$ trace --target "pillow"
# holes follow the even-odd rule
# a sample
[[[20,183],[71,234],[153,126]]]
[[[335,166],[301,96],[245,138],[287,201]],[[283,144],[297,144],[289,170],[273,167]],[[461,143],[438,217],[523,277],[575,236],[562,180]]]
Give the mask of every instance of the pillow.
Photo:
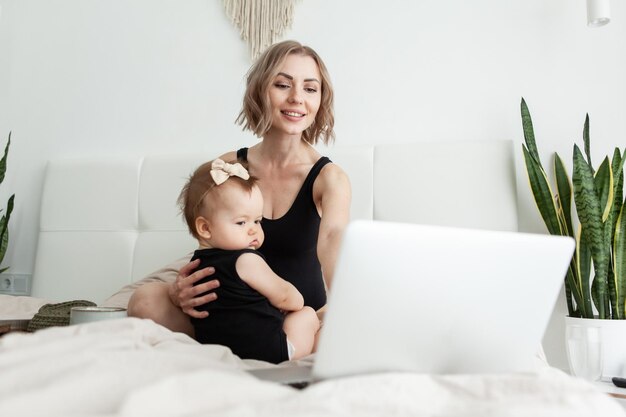
[[[176,260],[162,268],[149,274],[145,277],[133,283],[126,285],[117,292],[105,300],[101,305],[104,307],[116,307],[127,308],[129,300],[135,290],[142,285],[147,283],[158,282],[170,283],[174,282],[180,269],[188,263],[190,262],[193,252],[192,252]]]

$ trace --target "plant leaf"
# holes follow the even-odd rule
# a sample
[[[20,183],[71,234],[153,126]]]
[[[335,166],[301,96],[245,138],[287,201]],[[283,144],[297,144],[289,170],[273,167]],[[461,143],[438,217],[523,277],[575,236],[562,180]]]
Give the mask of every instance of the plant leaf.
[[[574,232],[572,224],[571,211],[571,203],[572,193],[571,182],[565,169],[563,162],[557,153],[555,153],[554,167],[557,187],[559,204],[561,209],[567,230],[565,233],[574,238]]]
[[[540,213],[547,227],[550,234],[562,236],[563,232],[557,216],[557,209],[554,202],[553,193],[548,182],[546,173],[542,168],[532,157],[529,151],[524,144],[522,144],[527,173],[531,189],[536,203]]]
[[[614,244],[617,221],[622,207],[623,185],[623,162],[619,149],[616,147],[611,163],[611,172],[613,179],[613,184],[609,186],[612,192],[608,197],[607,205],[610,205],[609,211],[603,214],[604,226],[604,244],[609,252],[610,261],[608,262],[607,279],[609,284],[611,308],[611,318],[616,319],[625,319],[626,315],[623,299],[624,298],[623,277],[615,274],[615,258],[614,254],[615,248]],[[599,171],[595,174],[597,180]]]
[[[584,231],[582,225],[578,230],[576,237],[576,249],[575,258],[576,266],[575,271],[578,271],[576,284],[578,287],[581,294],[581,300],[579,303],[582,317],[589,318],[593,318],[593,312],[591,302],[590,287],[591,259],[591,252],[585,238],[583,238]]]
[[[624,176],[623,168],[626,157],[626,154],[621,156],[619,148],[615,148],[611,164],[613,171],[614,182],[613,209],[613,221],[611,228],[610,235],[613,236],[615,232],[616,223],[619,215],[623,200]]]
[[[571,287],[569,281],[571,281],[571,269],[568,270],[565,280],[565,292],[566,300],[568,311],[568,315],[571,317],[580,317],[580,313],[574,306],[573,297]]]
[[[609,254],[608,249],[604,243],[604,232],[600,202],[594,186],[594,180],[591,168],[585,160],[578,146],[574,144],[574,153],[573,162],[574,170],[572,179],[576,206],[579,219],[584,232],[584,237],[590,248],[594,265],[595,275],[591,293],[597,297],[596,307],[601,319],[607,318],[607,305],[608,287],[607,278]]]
[[[7,159],[10,145],[11,133],[9,133],[7,144],[5,148],[4,154],[1,160],[0,161],[0,183],[2,183],[4,179],[7,167]]]
[[[612,211],[614,190],[613,175],[613,171],[608,157],[606,157],[596,172],[594,178],[594,186],[598,195],[602,212],[602,221],[605,222]]]
[[[9,234],[8,225],[11,213],[12,213],[14,205],[14,199],[15,195],[12,195],[9,199],[7,205],[6,213],[0,220],[0,264],[4,258],[8,246]]]
[[[8,245],[8,236],[9,234],[7,226],[7,220],[5,215],[0,218],[0,231],[1,229],[0,236],[0,263],[3,261],[5,253],[7,249]]]
[[[522,124],[526,146],[529,153],[539,166],[541,166],[541,163],[538,152],[535,139],[534,130],[530,113],[524,98],[522,98],[521,103],[521,110]]]
[[[611,312],[610,317],[612,319],[621,319],[623,315],[623,310],[620,308],[618,300],[620,298],[621,292],[617,285],[617,281],[615,279],[614,272],[611,266],[610,262],[607,274],[607,279],[609,291],[610,311]]]
[[[618,294],[617,301],[623,313],[626,309],[626,228],[626,201],[621,205],[621,209],[617,220],[613,244],[614,246],[613,255],[614,277],[617,287],[620,291]]]
[[[594,171],[591,159],[590,148],[590,138],[589,129],[590,131],[589,124],[590,126],[589,120],[589,116],[587,112],[586,116],[583,131],[583,137],[584,147],[585,153],[587,157],[587,161],[591,169],[592,173],[594,175]]]

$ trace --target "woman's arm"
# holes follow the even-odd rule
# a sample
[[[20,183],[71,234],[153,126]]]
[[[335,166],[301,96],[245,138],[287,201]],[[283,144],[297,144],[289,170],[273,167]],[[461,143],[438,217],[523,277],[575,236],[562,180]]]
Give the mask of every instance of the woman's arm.
[[[236,270],[242,280],[268,299],[271,304],[280,310],[291,311],[296,311],[302,309],[304,305],[303,295],[292,284],[275,274],[263,259],[259,256],[253,253],[244,253],[236,260]]]
[[[313,192],[315,201],[321,216],[321,220],[317,248],[318,256],[327,288],[331,288],[336,263],[343,232],[349,221],[350,217],[351,189],[348,177],[340,167],[334,164],[327,164],[315,181]]]

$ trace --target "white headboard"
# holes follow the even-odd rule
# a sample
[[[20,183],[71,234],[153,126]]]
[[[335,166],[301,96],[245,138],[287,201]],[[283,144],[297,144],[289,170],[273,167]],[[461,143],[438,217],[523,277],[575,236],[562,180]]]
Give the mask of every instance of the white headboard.
[[[47,165],[41,209],[40,230],[31,295],[55,301],[85,299],[100,302],[126,284],[133,282],[195,248],[197,243],[189,234],[178,212],[176,200],[186,178],[201,163],[216,157],[212,155],[191,154],[129,158],[101,158],[54,160]],[[321,150],[348,173],[353,189],[352,218],[398,221],[511,231],[517,230],[516,185],[512,141],[469,142],[465,141],[332,148]]]

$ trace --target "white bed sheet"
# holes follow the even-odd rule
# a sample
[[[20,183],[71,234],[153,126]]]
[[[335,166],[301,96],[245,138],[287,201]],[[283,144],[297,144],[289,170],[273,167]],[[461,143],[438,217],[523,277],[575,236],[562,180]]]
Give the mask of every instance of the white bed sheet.
[[[316,383],[302,391],[257,380],[242,370],[267,365],[256,361],[242,361],[225,347],[199,344],[185,335],[171,332],[149,320],[126,318],[74,326],[45,329],[31,334],[15,333],[0,338],[0,416],[215,416],[546,416],[554,417],[593,416],[611,417],[626,415],[620,405],[592,385],[546,366],[535,373],[499,375],[459,375],[437,376],[406,373],[390,373],[338,379]]]

